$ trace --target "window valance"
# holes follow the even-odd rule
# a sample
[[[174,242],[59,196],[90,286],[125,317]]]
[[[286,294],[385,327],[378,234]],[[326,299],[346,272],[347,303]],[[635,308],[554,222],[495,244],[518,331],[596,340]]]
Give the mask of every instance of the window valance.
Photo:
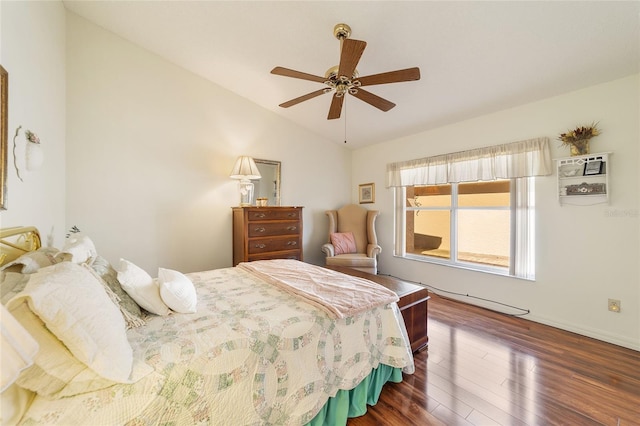
[[[549,137],[539,138],[498,145],[420,159],[391,163],[387,164],[387,187],[397,187],[417,185],[439,184],[501,179],[548,175],[552,173]]]

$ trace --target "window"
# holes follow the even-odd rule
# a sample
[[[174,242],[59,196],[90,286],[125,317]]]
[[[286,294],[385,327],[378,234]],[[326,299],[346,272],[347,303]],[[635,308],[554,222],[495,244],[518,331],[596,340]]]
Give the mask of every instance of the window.
[[[534,177],[551,175],[551,164],[548,138],[533,139],[466,151],[387,164],[387,187],[395,188],[395,255],[410,258],[493,272],[528,279],[535,279],[534,241],[535,231],[534,211],[535,205]]]
[[[518,186],[528,186],[527,198],[531,198],[532,182],[528,185],[518,185],[518,178],[485,182],[457,183],[438,185],[418,185],[395,189],[403,195],[398,201],[402,204],[403,232],[395,237],[404,239],[403,249],[400,255],[408,258],[424,260],[504,274],[516,275],[516,263],[514,257],[518,227],[517,216],[524,216],[524,223],[519,225],[526,228],[533,227],[533,223],[528,220],[530,214],[520,215],[515,214]],[[531,257],[533,250],[526,255]],[[524,235],[531,235],[528,231]]]

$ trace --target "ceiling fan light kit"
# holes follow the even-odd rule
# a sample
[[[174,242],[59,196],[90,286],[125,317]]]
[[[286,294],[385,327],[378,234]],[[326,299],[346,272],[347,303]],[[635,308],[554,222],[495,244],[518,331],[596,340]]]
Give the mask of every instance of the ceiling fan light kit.
[[[340,118],[343,106],[344,98],[347,93],[385,112],[393,108],[395,104],[370,92],[363,90],[363,86],[420,80],[420,71],[417,67],[360,77],[356,67],[367,45],[365,41],[350,39],[351,29],[347,24],[341,23],[334,26],[334,35],[340,42],[340,60],[339,64],[328,69],[322,77],[281,67],[275,67],[271,72],[272,74],[322,83],[327,87],[287,101],[278,106],[287,108],[326,93],[333,93],[328,115],[328,120]]]

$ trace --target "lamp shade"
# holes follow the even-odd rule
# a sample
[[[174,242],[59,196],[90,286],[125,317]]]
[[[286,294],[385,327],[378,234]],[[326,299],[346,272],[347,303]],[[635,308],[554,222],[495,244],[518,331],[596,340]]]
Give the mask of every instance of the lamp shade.
[[[240,156],[237,160],[231,172],[230,177],[233,179],[249,180],[260,179],[261,175],[255,162],[253,158],[248,156]]]

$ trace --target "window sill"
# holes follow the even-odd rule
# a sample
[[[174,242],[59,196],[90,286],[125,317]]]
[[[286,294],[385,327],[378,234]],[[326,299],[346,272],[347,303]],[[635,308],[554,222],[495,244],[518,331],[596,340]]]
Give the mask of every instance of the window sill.
[[[518,279],[526,281],[531,281],[535,282],[535,278],[531,279],[517,276],[509,274],[508,269],[488,266],[483,266],[475,264],[463,262],[454,263],[448,259],[440,259],[433,257],[429,257],[421,255],[405,254],[407,255],[402,256],[394,254],[393,256],[397,258],[426,263],[450,267],[452,268],[472,271]]]

